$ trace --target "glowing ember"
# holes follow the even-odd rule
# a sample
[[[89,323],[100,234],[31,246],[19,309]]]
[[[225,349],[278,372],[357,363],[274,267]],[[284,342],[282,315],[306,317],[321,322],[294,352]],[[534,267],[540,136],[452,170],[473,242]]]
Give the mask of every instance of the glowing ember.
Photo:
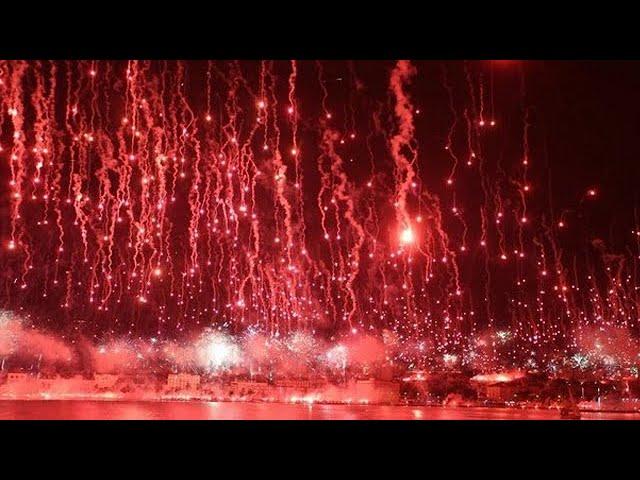
[[[413,231],[410,227],[403,229],[400,235],[400,239],[401,243],[406,244],[411,244],[415,242],[415,235]]]

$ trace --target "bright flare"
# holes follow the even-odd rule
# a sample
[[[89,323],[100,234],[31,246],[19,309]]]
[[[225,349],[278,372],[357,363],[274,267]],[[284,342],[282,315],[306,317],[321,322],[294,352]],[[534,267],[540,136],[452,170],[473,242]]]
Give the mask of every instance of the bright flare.
[[[415,235],[413,231],[410,227],[407,227],[401,232],[400,236],[400,240],[402,244],[411,244],[415,242]]]

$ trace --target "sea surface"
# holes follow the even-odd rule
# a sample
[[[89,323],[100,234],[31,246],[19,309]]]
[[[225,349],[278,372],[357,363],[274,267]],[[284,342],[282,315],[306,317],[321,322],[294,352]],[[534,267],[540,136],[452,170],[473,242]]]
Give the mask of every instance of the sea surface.
[[[555,420],[560,419],[558,411],[545,409],[434,407],[304,404],[225,402],[167,401],[101,401],[67,400],[0,400],[0,420],[20,419],[37,420],[221,420]],[[583,412],[582,418],[586,420],[640,420],[640,413]]]

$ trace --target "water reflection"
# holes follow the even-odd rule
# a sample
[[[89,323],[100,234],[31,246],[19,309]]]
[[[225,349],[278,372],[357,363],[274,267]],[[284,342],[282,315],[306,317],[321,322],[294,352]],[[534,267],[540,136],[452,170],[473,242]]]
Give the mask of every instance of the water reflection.
[[[552,410],[532,410],[489,408],[413,407],[397,406],[349,405],[293,404],[258,403],[206,402],[131,402],[109,401],[50,401],[0,401],[0,419],[35,419],[148,420],[152,419],[173,420],[203,420],[207,419],[242,420],[502,420],[534,419],[553,420],[559,419],[558,411]],[[640,419],[640,414],[612,413],[583,413],[583,419]]]

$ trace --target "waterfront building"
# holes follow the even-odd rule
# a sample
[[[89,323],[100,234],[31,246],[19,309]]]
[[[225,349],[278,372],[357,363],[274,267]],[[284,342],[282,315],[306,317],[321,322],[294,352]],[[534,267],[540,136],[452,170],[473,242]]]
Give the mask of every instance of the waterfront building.
[[[199,387],[201,379],[199,375],[183,373],[177,374],[169,374],[167,380],[167,388],[174,390],[182,390],[195,389]]]
[[[231,383],[230,388],[230,392],[235,396],[257,398],[257,399],[266,398],[269,393],[269,384],[265,382],[245,381],[236,381]]]
[[[357,380],[355,383],[355,396],[354,400],[374,404],[394,404],[399,402],[400,398],[400,384],[396,382],[374,379],[369,379],[365,380]]]
[[[471,382],[475,389],[479,399],[484,399],[499,402],[503,402],[515,400],[527,400],[536,399],[542,391],[545,385],[544,378],[539,375],[516,371],[483,375],[478,375],[472,378]]]
[[[113,389],[118,381],[119,379],[118,375],[112,374],[99,374],[95,373],[94,378],[95,384],[98,389]]]
[[[488,400],[504,402],[512,400],[517,392],[517,386],[512,382],[497,382],[499,383],[487,384],[484,385],[484,389],[480,389],[481,393],[479,396],[486,398]]]
[[[402,378],[402,383],[400,388],[402,399],[413,402],[425,402],[429,397],[429,389],[428,382],[430,377],[427,371],[419,370],[407,372],[406,376]]]

